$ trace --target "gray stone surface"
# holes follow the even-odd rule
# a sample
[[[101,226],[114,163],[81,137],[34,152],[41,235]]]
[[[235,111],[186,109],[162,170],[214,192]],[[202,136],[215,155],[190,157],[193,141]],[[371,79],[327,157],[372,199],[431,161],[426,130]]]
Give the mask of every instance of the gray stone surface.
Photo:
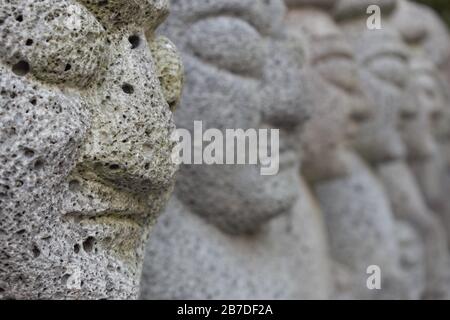
[[[161,47],[152,43],[153,58],[143,30],[150,35],[168,13],[168,3],[164,1],[135,2],[131,1],[61,1],[1,0],[0,6],[0,298],[84,299],[111,298],[136,298],[143,259],[143,246],[151,226],[170,193],[176,168],[171,162],[170,156],[173,145],[169,138],[175,126],[164,94],[175,90],[182,80],[173,77],[164,82],[164,75],[174,72],[158,73],[161,65],[171,65],[170,70],[181,70],[173,45]],[[178,98],[171,94],[167,99],[171,103]],[[155,54],[162,50],[165,54]]]
[[[150,240],[142,282],[142,298],[150,299],[173,298],[305,298],[328,298],[330,289],[327,248],[322,218],[298,176],[298,132],[310,109],[309,100],[303,85],[301,69],[302,60],[301,43],[283,34],[281,24],[285,9],[282,1],[227,0],[203,1],[182,0],[172,2],[172,15],[160,32],[171,37],[182,51],[187,73],[186,84],[180,107],[176,115],[177,126],[192,130],[193,120],[202,120],[204,128],[280,128],[281,165],[279,174],[274,176],[260,176],[258,166],[181,166],[175,190],[175,194]]]

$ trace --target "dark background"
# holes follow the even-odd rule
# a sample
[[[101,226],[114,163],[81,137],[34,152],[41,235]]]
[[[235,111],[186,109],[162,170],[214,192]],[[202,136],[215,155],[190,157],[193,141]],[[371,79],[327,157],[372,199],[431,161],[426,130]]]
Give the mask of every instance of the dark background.
[[[430,6],[434,8],[444,19],[446,21],[448,26],[450,27],[450,0],[413,0]]]

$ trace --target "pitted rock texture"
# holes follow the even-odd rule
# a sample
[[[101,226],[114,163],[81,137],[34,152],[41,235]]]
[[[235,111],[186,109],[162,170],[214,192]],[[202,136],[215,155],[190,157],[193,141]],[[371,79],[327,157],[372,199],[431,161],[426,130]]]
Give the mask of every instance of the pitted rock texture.
[[[85,299],[112,298],[110,299],[136,298],[143,256],[143,246],[151,225],[170,194],[175,168],[170,159],[173,142],[169,139],[175,125],[158,76],[157,69],[144,33],[150,34],[167,14],[167,2],[153,1],[142,3],[123,1],[60,1],[52,0],[34,1],[2,0],[0,4],[0,143],[0,298]],[[131,41],[138,38],[139,45]]]
[[[222,131],[228,128],[280,128],[280,172],[274,176],[260,176],[259,166],[187,165],[181,167],[175,190],[175,194],[149,243],[142,282],[142,298],[150,299],[173,298],[327,298],[330,291],[329,268],[324,226],[319,211],[307,194],[307,190],[299,179],[298,132],[312,109],[302,79],[303,49],[301,43],[284,33],[281,24],[285,9],[282,1],[226,0],[204,1],[181,0],[172,2],[172,15],[159,31],[172,39],[181,50],[186,70],[186,81],[180,107],[176,114],[176,125],[192,132],[193,120],[203,120],[203,129],[216,128]]]

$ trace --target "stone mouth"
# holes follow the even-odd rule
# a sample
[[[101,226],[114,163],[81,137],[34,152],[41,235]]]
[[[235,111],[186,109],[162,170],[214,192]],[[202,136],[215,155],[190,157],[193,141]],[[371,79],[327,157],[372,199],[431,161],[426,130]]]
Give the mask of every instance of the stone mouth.
[[[102,254],[112,258],[114,257],[123,263],[135,267],[139,261],[139,256],[142,252],[145,241],[151,226],[154,222],[150,215],[145,215],[127,212],[109,212],[105,211],[95,215],[91,215],[84,213],[72,212],[64,216],[67,222],[75,225],[80,228],[80,233],[83,239],[77,244],[80,251],[82,247],[87,254]]]
[[[81,212],[70,212],[65,214],[65,218],[79,223],[89,221],[93,222],[106,223],[121,223],[126,222],[135,224],[141,227],[144,227],[146,223],[145,222],[151,219],[151,215],[143,211],[139,212],[135,211],[130,211],[120,210],[116,211],[110,210],[104,210],[106,211],[95,212],[91,211]]]

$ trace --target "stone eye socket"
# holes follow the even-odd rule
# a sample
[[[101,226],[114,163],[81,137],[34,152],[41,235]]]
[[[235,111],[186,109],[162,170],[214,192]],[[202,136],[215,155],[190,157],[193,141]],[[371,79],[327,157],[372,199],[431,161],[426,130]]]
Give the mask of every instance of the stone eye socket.
[[[264,65],[267,52],[266,42],[257,30],[251,25],[242,19],[228,16],[223,16],[219,17],[214,17],[201,20],[192,25],[186,33],[188,48],[192,54],[204,62],[218,68],[232,73],[238,75],[257,78],[263,74]]]
[[[180,100],[184,81],[184,67],[180,56],[175,46],[171,41],[164,37],[158,37],[149,41],[150,50],[155,61],[155,67],[156,65],[158,79],[160,83],[163,94],[172,112],[174,112]]]

